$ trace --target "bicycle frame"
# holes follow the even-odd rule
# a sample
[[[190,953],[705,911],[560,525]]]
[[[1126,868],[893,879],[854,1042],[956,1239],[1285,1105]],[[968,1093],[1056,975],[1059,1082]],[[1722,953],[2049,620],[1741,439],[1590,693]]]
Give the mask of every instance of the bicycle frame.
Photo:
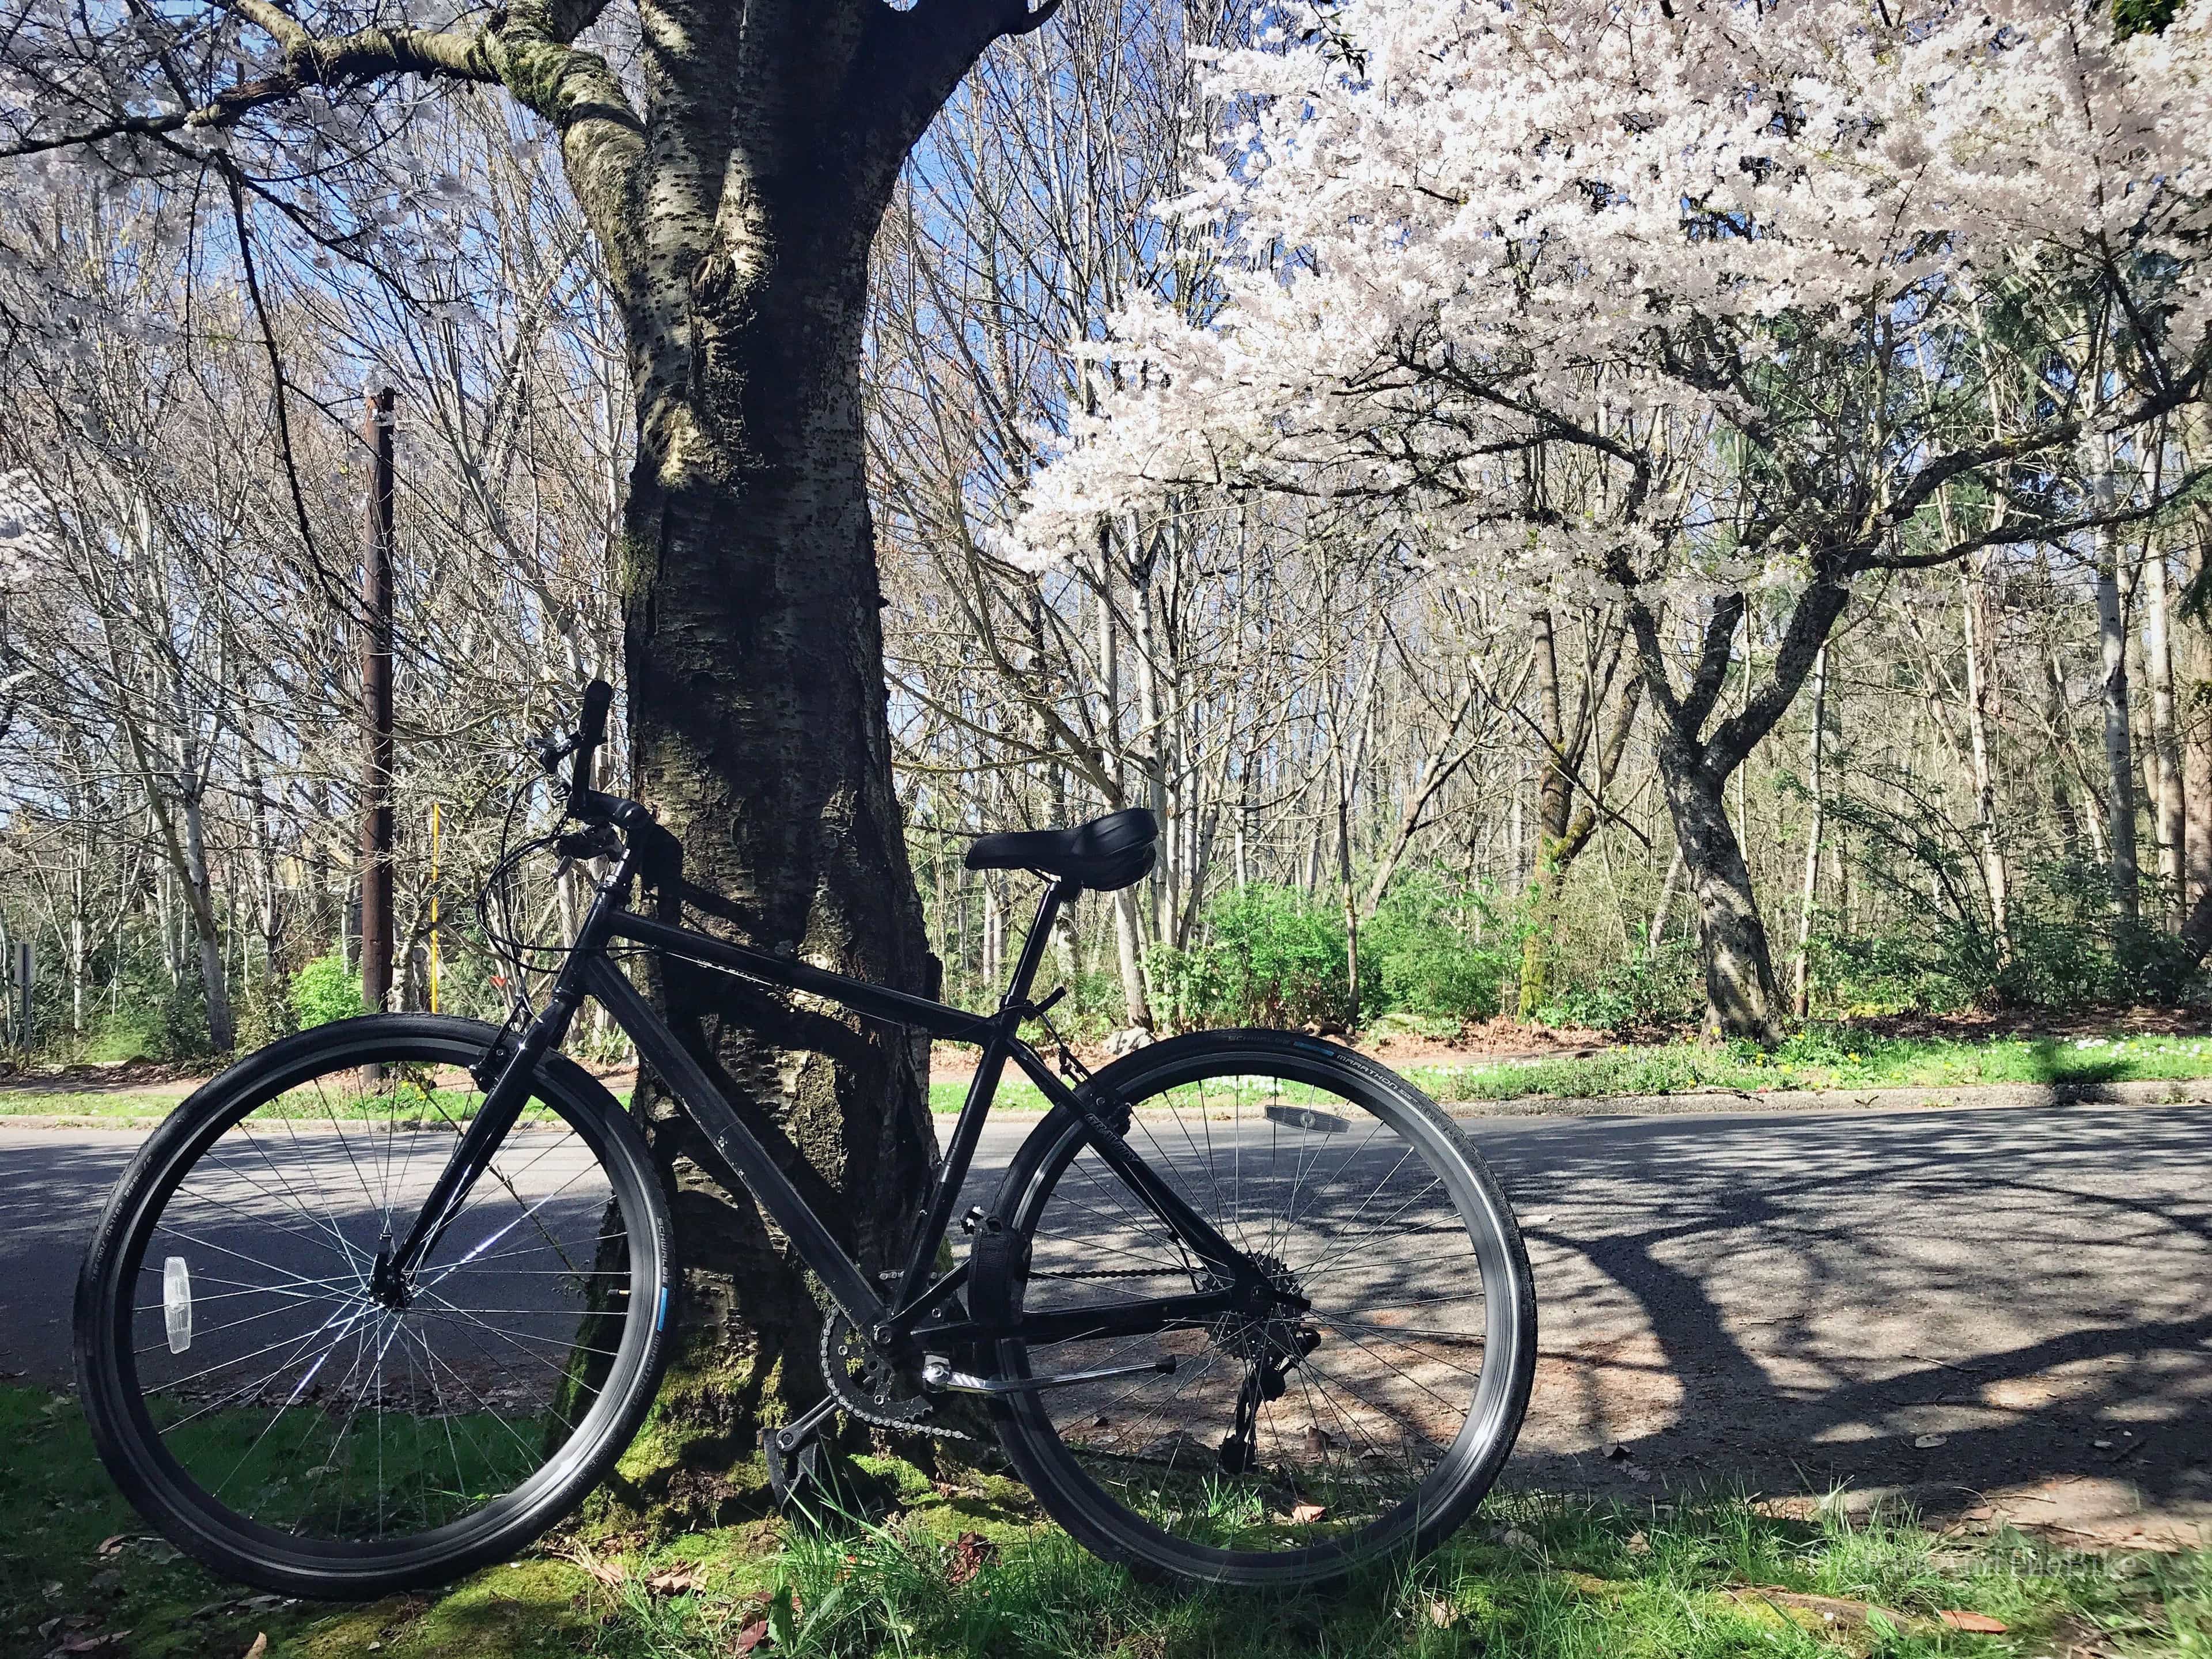
[[[479,1110],[460,1137],[404,1243],[380,1252],[371,1293],[400,1298],[522,1111],[538,1061],[558,1046],[586,996],[599,1001],[673,1093],[726,1164],[786,1235],[846,1315],[879,1346],[903,1352],[916,1328],[968,1280],[971,1261],[937,1276],[933,1268],[1006,1062],[1011,1060],[1053,1103],[1073,1112],[1084,1136],[1151,1212],[1225,1285],[1190,1293],[1026,1316],[1009,1324],[939,1316],[927,1331],[932,1343],[952,1346],[1016,1336],[1033,1345],[1103,1335],[1135,1335],[1223,1315],[1270,1294],[1264,1275],[1135,1154],[1089,1090],[1070,1089],[1018,1032],[1039,1010],[1027,1000],[1055,917],[1080,889],[1054,878],[1044,894],[997,1012],[981,1015],[641,915],[630,909],[637,854],[628,848],[599,890],[543,1009],[503,1055],[495,1048],[484,1068],[498,1066]],[[751,981],[817,994],[870,1019],[981,1047],[982,1054],[935,1175],[919,1234],[888,1301],[874,1287],[709,1075],[605,953],[616,939],[646,945],[667,958],[734,973]],[[713,902],[713,896],[678,880],[685,902]]]

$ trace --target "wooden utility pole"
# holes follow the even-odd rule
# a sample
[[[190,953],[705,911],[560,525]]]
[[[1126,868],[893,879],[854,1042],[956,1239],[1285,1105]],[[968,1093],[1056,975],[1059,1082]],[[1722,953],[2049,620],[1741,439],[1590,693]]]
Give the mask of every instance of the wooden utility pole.
[[[373,459],[365,522],[362,592],[363,624],[362,663],[366,744],[363,757],[361,858],[361,961],[363,1003],[371,1012],[385,1009],[392,986],[395,921],[392,882],[394,839],[392,653],[394,602],[392,562],[394,532],[393,391],[386,386],[368,395],[362,436]]]

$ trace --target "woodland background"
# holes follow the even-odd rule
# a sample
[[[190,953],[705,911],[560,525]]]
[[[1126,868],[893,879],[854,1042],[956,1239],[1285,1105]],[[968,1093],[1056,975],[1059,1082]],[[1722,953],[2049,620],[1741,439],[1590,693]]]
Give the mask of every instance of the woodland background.
[[[635,438],[621,333],[550,144],[495,96],[464,87],[393,113],[377,143],[403,149],[417,191],[353,194],[333,161],[326,222],[300,222],[295,195],[180,195],[97,157],[21,161],[40,180],[0,213],[0,933],[37,953],[30,1046],[49,1059],[197,1058],[357,1007],[364,388],[398,391],[398,1001],[440,1007],[500,1018],[517,980],[485,939],[472,899],[502,848],[550,824],[526,742],[563,723],[589,674],[619,678],[622,626],[609,568]],[[1241,39],[1245,11],[1196,0],[1182,7],[1084,6],[988,53],[916,152],[878,242],[866,374],[897,775],[930,929],[954,1000],[984,999],[1017,949],[1035,884],[960,867],[964,836],[1148,805],[1164,830],[1157,873],[1123,895],[1086,899],[1056,944],[1075,1027],[1087,1033],[1249,1022],[1447,1031],[1496,1015],[1637,1031],[1695,1027],[1705,1013],[1696,938],[1621,615],[1600,601],[1532,610],[1518,586],[1415,556],[1364,516],[1247,514],[1187,534],[1172,510],[1103,532],[1093,553],[1037,574],[999,557],[981,526],[1003,520],[1087,385],[1068,349],[1139,295],[1203,305],[1200,261],[1182,231],[1150,216],[1218,125],[1184,47]],[[2212,879],[2212,512],[2188,499],[2133,525],[1862,579],[1808,689],[1728,785],[1728,803],[1798,1017],[2186,1000],[2196,988],[2183,923]],[[2105,486],[2147,499],[2212,460],[2212,422],[2200,402],[2166,417]],[[514,896],[526,933],[559,938],[589,880],[544,859]],[[1782,617],[1752,596],[1723,708],[1776,651]]]

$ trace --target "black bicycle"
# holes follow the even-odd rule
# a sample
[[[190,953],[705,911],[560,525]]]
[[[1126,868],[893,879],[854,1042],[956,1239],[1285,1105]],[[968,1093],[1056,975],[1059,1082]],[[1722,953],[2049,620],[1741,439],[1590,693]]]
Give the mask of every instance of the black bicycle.
[[[772,1463],[787,1464],[838,1410],[891,1429],[947,1433],[935,1410],[946,1395],[982,1395],[1004,1450],[1049,1514],[1091,1550],[1149,1574],[1262,1586],[1326,1582],[1390,1552],[1427,1550],[1469,1516],[1497,1476],[1522,1423],[1536,1347],[1532,1275],[1510,1206],[1473,1148],[1430,1098],[1389,1071],[1338,1046],[1295,1033],[1238,1030],[1182,1036],[1066,1082],[1019,1034],[1057,999],[1029,1000],[1054,916],[1081,892],[1119,890],[1151,870],[1155,829],[1148,812],[1123,811],[1073,830],[987,836],[971,845],[969,868],[1033,870],[1050,881],[998,1011],[975,1014],[650,917],[629,908],[638,885],[711,908],[643,807],[595,791],[591,770],[612,693],[593,683],[575,737],[544,756],[549,771],[572,757],[563,854],[604,859],[606,875],[538,1013],[520,1030],[434,1015],[378,1015],[316,1027],[246,1058],[196,1091],[148,1140],[108,1201],[76,1292],[76,1352],[81,1393],[101,1456],[126,1495],[170,1540],[223,1575],[291,1595],[361,1598],[444,1581],[516,1552],[568,1514],[617,1462],[654,1395],[677,1274],[668,1210],[640,1131],[613,1096],[557,1048],[586,997],[602,1003],[826,1292],[821,1404],[767,1437]],[[861,1016],[981,1048],[903,1271],[874,1284],[610,955],[633,946],[830,1000]],[[950,1272],[937,1265],[1008,1060],[1051,1103],[965,1226],[973,1246]]]

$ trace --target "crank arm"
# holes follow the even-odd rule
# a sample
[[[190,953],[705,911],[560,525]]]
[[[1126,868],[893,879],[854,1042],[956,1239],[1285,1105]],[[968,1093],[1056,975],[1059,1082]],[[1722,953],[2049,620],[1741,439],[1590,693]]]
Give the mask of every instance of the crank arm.
[[[987,1378],[954,1368],[949,1360],[939,1355],[927,1355],[921,1373],[925,1386],[942,1391],[989,1395],[1006,1395],[1064,1388],[1091,1382],[1146,1373],[1173,1375],[1178,1365],[1173,1356],[1140,1364],[1109,1367],[1038,1377],[1007,1379]]]

